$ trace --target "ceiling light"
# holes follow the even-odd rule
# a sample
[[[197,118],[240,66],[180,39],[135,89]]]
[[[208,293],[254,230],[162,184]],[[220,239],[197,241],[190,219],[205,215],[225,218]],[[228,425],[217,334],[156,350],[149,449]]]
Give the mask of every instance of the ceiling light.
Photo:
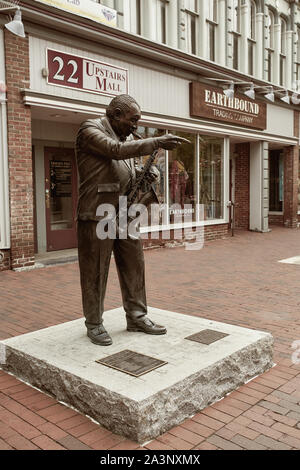
[[[254,84],[251,84],[251,86],[249,90],[244,91],[244,94],[250,98],[254,100],[255,98]]]
[[[226,98],[232,99],[234,96],[234,85],[235,84],[231,83],[228,89],[223,90],[224,94],[228,97]]]

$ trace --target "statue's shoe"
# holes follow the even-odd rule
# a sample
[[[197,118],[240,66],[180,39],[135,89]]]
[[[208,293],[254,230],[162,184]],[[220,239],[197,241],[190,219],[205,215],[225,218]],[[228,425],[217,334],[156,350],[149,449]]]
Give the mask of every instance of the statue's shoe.
[[[158,335],[162,335],[167,333],[166,327],[159,325],[156,324],[146,316],[145,316],[139,319],[132,319],[128,317],[127,318],[127,331],[134,332],[143,332],[147,334]]]
[[[103,325],[101,325],[91,329],[87,329],[87,335],[93,343],[99,345],[104,346],[108,346],[112,344],[112,339],[108,333],[107,332]]]

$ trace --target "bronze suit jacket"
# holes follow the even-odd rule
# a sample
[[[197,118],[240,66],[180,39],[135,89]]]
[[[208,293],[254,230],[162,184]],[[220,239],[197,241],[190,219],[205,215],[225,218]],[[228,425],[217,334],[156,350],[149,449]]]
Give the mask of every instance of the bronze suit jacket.
[[[150,154],[158,147],[158,138],[149,138],[135,141],[132,138],[122,143],[113,130],[108,119],[105,117],[97,119],[89,119],[82,123],[78,132],[76,140],[76,155],[79,180],[79,193],[77,215],[77,220],[92,220],[97,221],[100,217],[96,216],[97,207],[101,204],[106,203],[112,204],[116,207],[119,200],[119,196],[124,194],[128,188],[130,181],[135,179],[135,171],[133,158]]]

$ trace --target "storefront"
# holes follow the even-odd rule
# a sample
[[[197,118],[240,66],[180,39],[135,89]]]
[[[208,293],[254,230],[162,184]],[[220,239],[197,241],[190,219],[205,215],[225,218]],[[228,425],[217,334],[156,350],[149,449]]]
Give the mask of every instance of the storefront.
[[[5,226],[7,238],[11,226],[10,243],[0,247],[11,259],[11,268],[18,269],[34,264],[34,254],[76,247],[77,172],[74,151],[74,143],[80,122],[90,117],[103,116],[112,97],[122,93],[130,93],[140,103],[142,111],[139,133],[145,137],[171,132],[189,139],[191,144],[185,144],[171,152],[159,151],[155,162],[162,178],[155,188],[160,203],[165,209],[168,218],[161,216],[142,227],[145,245],[158,244],[163,245],[173,239],[175,229],[203,227],[205,240],[226,237],[229,233],[234,204],[235,227],[266,232],[276,216],[282,216],[282,223],[290,227],[295,223],[294,206],[288,205],[289,198],[294,198],[294,190],[288,181],[298,176],[294,155],[298,148],[299,123],[298,112],[283,105],[269,104],[261,95],[254,100],[237,93],[227,100],[216,73],[214,85],[206,78],[200,66],[188,65],[182,57],[171,57],[164,61],[148,48],[147,55],[141,51],[142,44],[128,46],[126,34],[119,38],[118,46],[110,47],[108,39],[100,44],[97,36],[78,37],[75,30],[61,32],[28,24],[26,40],[5,33],[6,70],[15,89],[7,94],[8,103],[18,102],[18,111],[11,105],[8,112],[8,145],[12,156],[12,148],[27,171],[21,183],[18,179],[17,167],[10,162],[10,169],[1,172],[9,176],[11,187],[17,182],[16,191],[10,194],[10,223],[1,220],[1,237]],[[18,44],[24,48],[20,75],[12,74],[11,57]],[[16,114],[25,121],[25,126],[11,126]],[[171,232],[168,239],[161,236],[167,229]],[[22,207],[18,206],[19,197],[25,197]],[[23,184],[21,196],[17,189]],[[23,156],[21,146],[27,150]],[[0,203],[5,206],[3,195]]]
[[[166,73],[153,70],[138,65],[131,62],[114,58],[102,55],[30,36],[30,74],[32,87],[24,92],[24,103],[31,106],[34,167],[36,224],[36,252],[57,250],[76,246],[76,226],[75,221],[77,189],[77,173],[73,147],[79,123],[88,117],[104,115],[106,106],[114,95],[130,92],[142,106],[142,119],[138,133],[144,137],[160,135],[171,131],[190,140],[191,144],[186,144],[171,152],[160,151],[155,162],[160,173],[160,181],[155,189],[160,203],[168,217],[160,215],[156,223],[152,220],[142,228],[145,244],[163,243],[161,233],[169,228],[171,240],[174,228],[181,222],[182,227],[206,226],[208,237],[226,235],[228,228],[228,212],[229,138],[218,130],[216,134],[212,128],[205,132],[197,120],[190,116],[189,101],[189,80],[184,80]],[[179,100],[173,100],[174,92]],[[100,81],[104,75],[107,81]],[[141,159],[141,165],[148,157]]]

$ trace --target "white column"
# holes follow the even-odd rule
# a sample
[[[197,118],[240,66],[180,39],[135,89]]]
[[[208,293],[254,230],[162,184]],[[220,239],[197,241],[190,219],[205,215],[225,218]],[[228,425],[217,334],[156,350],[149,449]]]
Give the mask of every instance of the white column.
[[[268,52],[266,48],[266,46],[268,43],[269,32],[268,27],[268,8],[266,4],[264,4],[264,49],[263,53],[264,57],[264,62],[263,69],[264,79],[267,80],[268,78]]]
[[[224,141],[224,146],[223,150],[224,156],[223,186],[223,218],[227,221],[225,222],[229,222],[229,209],[228,205],[229,199],[230,175],[230,138],[229,136],[225,136]]]
[[[250,144],[250,213],[249,228],[254,231],[265,232],[269,231],[268,224],[269,202],[269,175],[268,142],[255,142]]]
[[[123,0],[124,4],[123,2],[124,21],[124,30],[128,31],[135,32],[135,30],[131,30],[131,20],[130,22],[131,14],[131,8],[135,7],[135,2],[133,2],[129,0]]]
[[[260,12],[256,14],[256,43],[255,66],[255,74],[256,78],[264,80],[264,13]]]
[[[142,24],[142,35],[146,37],[151,40],[156,41],[157,39],[157,24],[156,20],[157,16],[157,0],[142,0],[141,8]]]
[[[186,21],[185,4],[184,0],[178,0],[178,6],[177,4],[178,12],[178,46],[180,50],[186,51],[187,49],[187,43],[186,34],[187,26]]]
[[[167,37],[168,41],[168,45],[174,48],[178,48],[178,0],[173,0],[168,3],[167,8],[167,16],[168,14],[167,23],[168,32]]]
[[[248,18],[249,12],[248,5],[246,2],[245,4],[241,6],[241,27],[240,50],[239,61],[240,67],[240,71],[247,74],[248,72],[248,47],[249,25],[249,16]]]
[[[226,66],[227,46],[227,36],[226,38],[227,30],[227,24],[226,17],[227,15],[226,0],[219,0],[218,5],[218,25],[216,28],[216,49],[215,47],[216,55],[216,62],[221,65]]]
[[[208,28],[206,20],[207,16],[207,12],[205,6],[206,6],[206,2],[202,0],[202,1],[198,2],[199,6],[199,32],[198,39],[199,37],[198,44],[198,50],[199,56],[203,58],[207,58],[208,56]]]
[[[226,64],[227,67],[233,68],[233,43],[234,37],[232,33],[233,27],[233,19],[234,15],[233,8],[233,4],[232,0],[228,0],[227,3],[227,14],[226,41],[226,47],[227,51]]]
[[[9,205],[9,182],[8,159],[7,130],[7,123],[6,104],[5,93],[0,94],[0,248],[10,248],[10,228]],[[5,66],[4,43],[4,37],[3,30],[0,28],[0,81],[5,82]]]

